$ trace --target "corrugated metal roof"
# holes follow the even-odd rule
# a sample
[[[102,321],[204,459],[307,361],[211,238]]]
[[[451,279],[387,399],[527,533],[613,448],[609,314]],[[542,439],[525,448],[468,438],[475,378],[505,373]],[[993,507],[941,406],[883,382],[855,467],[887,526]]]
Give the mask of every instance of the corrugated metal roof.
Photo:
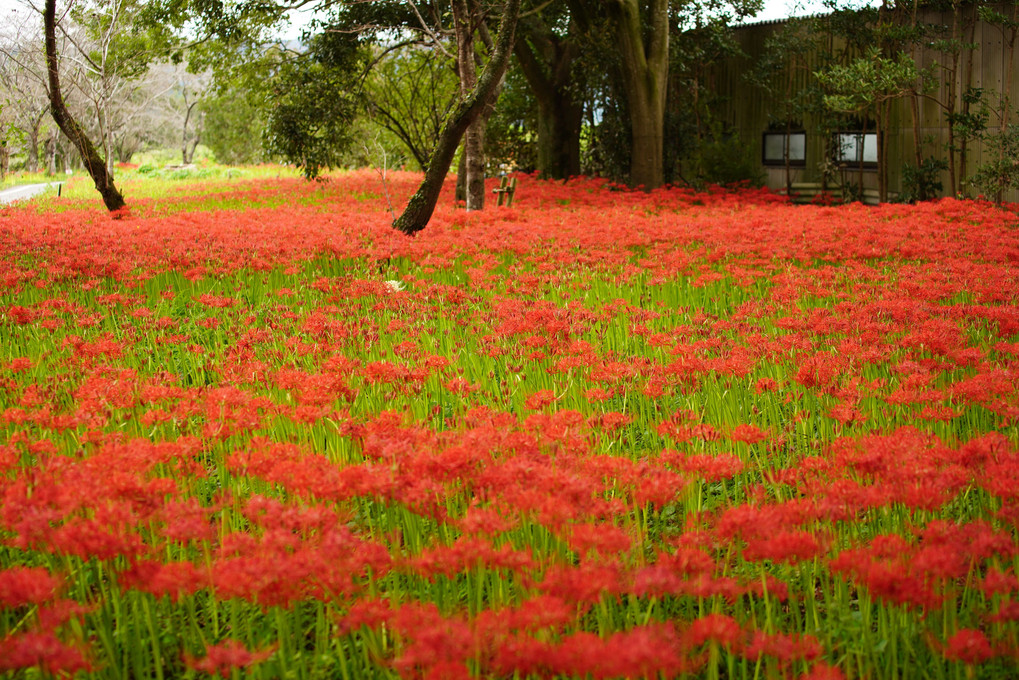
[[[734,29],[747,28],[771,25],[777,25],[785,23],[792,19],[810,19],[828,16],[830,13],[814,13],[816,14],[802,15],[798,16],[758,21],[737,24],[733,26]]]

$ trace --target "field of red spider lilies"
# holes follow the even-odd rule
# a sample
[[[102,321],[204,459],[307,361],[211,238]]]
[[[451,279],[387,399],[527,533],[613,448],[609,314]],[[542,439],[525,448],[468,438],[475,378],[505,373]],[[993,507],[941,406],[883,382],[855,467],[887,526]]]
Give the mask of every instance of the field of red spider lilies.
[[[179,183],[112,220],[92,198],[0,208],[0,670],[20,679],[74,674],[98,678],[698,678],[1012,678],[1019,675],[1019,239],[1016,214],[981,203],[949,200],[917,206],[794,207],[765,192],[618,191],[602,182],[545,183],[522,177],[515,206],[465,214],[446,194],[430,227],[413,239],[393,231],[379,178],[355,172],[318,185],[294,180]],[[397,174],[389,189],[405,201],[417,177]]]

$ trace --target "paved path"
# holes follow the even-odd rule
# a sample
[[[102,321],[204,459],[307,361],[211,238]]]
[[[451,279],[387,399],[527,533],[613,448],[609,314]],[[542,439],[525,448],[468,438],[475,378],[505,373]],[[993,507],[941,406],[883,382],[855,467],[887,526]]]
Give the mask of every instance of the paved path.
[[[39,184],[32,184],[16,186],[11,188],[0,191],[0,204],[27,199],[44,192],[49,188],[57,186],[62,183],[41,183]]]

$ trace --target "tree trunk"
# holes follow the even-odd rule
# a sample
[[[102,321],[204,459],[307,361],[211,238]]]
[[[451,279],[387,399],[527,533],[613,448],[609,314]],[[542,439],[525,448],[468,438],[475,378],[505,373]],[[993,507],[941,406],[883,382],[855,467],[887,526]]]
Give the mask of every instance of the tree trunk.
[[[137,147],[135,144],[129,143],[123,138],[116,148],[116,157],[119,163],[130,163],[132,157]]]
[[[102,104],[99,110],[99,134],[105,159],[106,171],[109,177],[112,178],[115,166],[115,158],[113,150],[113,134],[109,124],[109,104],[108,87],[104,86]],[[108,81],[105,77],[103,80],[104,84]]]
[[[648,15],[642,20],[640,9],[645,4],[634,0],[615,0],[609,3],[610,17],[614,26],[631,123],[632,151],[630,177],[630,185],[648,190],[659,187],[664,181],[664,125],[669,47],[668,0],[650,0],[646,3]]]
[[[56,141],[57,155],[59,155],[64,174],[67,175],[73,173],[73,164],[72,151],[67,148],[66,142],[70,141],[64,136],[59,133],[56,137]]]
[[[859,192],[858,201],[864,203],[864,189],[865,169],[864,165],[865,149],[865,142],[867,131],[867,123],[866,118],[864,115],[861,127],[858,149],[859,156],[858,161],[858,190]]]
[[[959,10],[958,3],[953,2],[952,44],[954,45],[951,60],[951,77],[945,80],[948,89],[946,107],[949,113],[948,139],[949,159],[949,181],[951,196],[956,196],[960,191],[959,175],[956,162],[957,154],[961,162],[965,154],[964,147],[960,155],[955,145],[955,130],[952,122],[951,115],[956,113],[959,85],[958,81],[959,73],[959,65],[961,54],[958,45],[960,38]],[[963,176],[966,171],[963,167]],[[966,113],[964,104],[964,113]]]
[[[477,85],[467,98],[460,103],[446,121],[426,170],[424,179],[401,215],[394,223],[393,227],[406,234],[413,234],[425,228],[434,211],[445,177],[461,139],[469,126],[483,111],[498,87],[507,67],[513,43],[513,37],[520,6],[520,0],[507,0],[500,23],[498,40],[490,60],[479,78]]]
[[[196,132],[194,138],[189,141],[188,128],[192,114],[197,102],[192,102],[187,108],[183,125],[181,141],[182,161],[182,165],[189,165],[193,161],[193,157],[201,136],[200,127],[199,123],[196,123]]]
[[[1013,5],[1013,13],[1006,38],[1004,26],[1002,29],[1004,41],[1007,46],[1005,60],[1006,66],[1005,75],[1003,81],[1006,85],[1002,87],[999,96],[999,134],[1001,138],[998,143],[998,167],[1002,168],[1005,158],[1005,148],[1004,137],[1007,133],[1010,120],[1011,106],[1009,91],[1013,82],[1015,50],[1017,37],[1017,20],[1019,13],[1019,5]],[[1004,198],[1004,188],[1000,183],[995,195],[995,203],[1001,205]]]
[[[197,147],[200,142],[201,135],[197,132],[195,136],[190,143],[185,142],[182,149],[182,159],[184,165],[192,164]]]
[[[124,208],[126,203],[114,184],[112,174],[108,172],[103,159],[96,150],[94,145],[68,111],[64,102],[60,87],[56,47],[55,26],[56,22],[55,9],[55,0],[45,0],[44,19],[45,45],[51,112],[55,122],[61,130],[71,141],[78,150],[83,162],[103,200],[107,209],[112,212]]]
[[[514,54],[538,104],[538,134],[537,168],[540,178],[563,179],[580,174],[580,135],[583,118],[583,105],[575,101],[572,91],[572,66],[578,54],[577,46],[568,39],[560,39],[538,20],[533,18],[521,24],[522,33],[516,40]]]
[[[878,194],[878,203],[885,203],[887,200],[887,172],[886,163],[885,142],[883,133],[888,119],[887,116],[890,103],[879,102],[876,117],[877,168]]]
[[[912,91],[909,96],[914,150],[914,161],[919,175],[923,161],[921,127],[921,117],[919,104],[920,94],[923,88],[922,76],[918,75]],[[922,50],[915,38],[911,43],[911,55],[916,65],[922,64]],[[910,23],[911,31],[915,33],[919,0],[913,0]],[[925,200],[929,198],[925,193],[925,182],[918,182],[919,200]]]
[[[455,189],[454,198],[457,203],[466,203],[467,197],[466,184],[467,186],[467,172],[466,155],[462,147],[458,161],[458,165],[456,174],[457,178]]]
[[[791,150],[791,143],[792,121],[790,116],[786,114],[785,136],[783,144],[783,156],[785,172],[786,195],[792,201],[792,185],[791,162],[790,154]],[[794,71],[789,67],[786,77],[786,90],[785,94],[787,103],[792,101],[792,93],[794,85]]]
[[[552,179],[566,179],[580,174],[580,135],[583,117],[583,106],[574,102],[570,94],[563,96],[556,96],[550,106],[542,107],[539,99],[538,124],[538,143],[537,164],[540,177]]]
[[[485,200],[485,180],[484,127],[488,119],[479,115],[467,129],[464,140],[465,148],[464,152],[466,171],[466,211],[475,211],[483,209]]]
[[[27,146],[26,171],[30,173],[37,173],[39,166],[38,141],[38,137],[39,127],[36,125],[29,129],[28,133]]]
[[[55,134],[52,134],[46,139],[44,149],[46,160],[46,164],[47,168],[46,173],[49,176],[54,176],[56,173],[56,158],[57,148]]]
[[[964,196],[968,196],[969,192],[968,165],[968,136],[964,136],[960,144],[959,164],[957,193]],[[973,83],[973,73],[975,49],[968,48],[966,63],[965,80],[960,87],[963,92],[969,90]],[[978,22],[975,13],[970,19],[968,23],[969,34],[966,41],[968,45],[974,45],[976,26]],[[963,113],[968,116],[970,111],[970,104],[967,97],[963,104]],[[957,15],[966,10],[960,8],[955,11]],[[972,12],[976,13],[976,7]]]
[[[477,86],[477,74],[476,53],[474,37],[476,14],[470,11],[467,0],[452,0],[452,11],[457,47],[457,67],[459,78],[461,100],[466,100]],[[485,201],[484,180],[485,161],[484,156],[484,127],[488,118],[482,114],[472,120],[465,133],[463,152],[465,172],[465,195],[467,211],[483,210]]]
[[[28,133],[28,143],[26,165],[27,172],[36,173],[39,169],[39,135],[42,119],[46,112],[44,109],[31,123]]]

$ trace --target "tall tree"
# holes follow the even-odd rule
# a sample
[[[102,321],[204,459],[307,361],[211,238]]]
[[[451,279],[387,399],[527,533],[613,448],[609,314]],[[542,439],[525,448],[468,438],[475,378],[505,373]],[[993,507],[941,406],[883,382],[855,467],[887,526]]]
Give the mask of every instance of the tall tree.
[[[631,147],[629,183],[650,190],[664,183],[664,131],[666,92],[668,78],[670,29],[668,0],[570,0],[571,14],[586,34],[592,34],[607,30],[611,32],[616,50],[618,75],[625,96],[630,125]]]
[[[665,118],[670,65],[670,34],[686,27],[701,25],[707,22],[725,22],[753,15],[762,5],[761,0],[684,0],[671,3],[667,0],[569,0],[571,15],[579,24],[587,40],[608,30],[613,40],[615,80],[625,99],[625,114],[629,121],[630,145],[629,184],[649,190],[660,186],[664,181]]]
[[[630,184],[648,189],[656,188],[664,182],[664,126],[669,49],[669,0],[611,0],[606,4],[619,49],[620,63],[630,116],[632,144],[631,151]]]
[[[549,12],[560,11],[547,22],[540,12],[521,18],[514,47],[514,55],[538,105],[537,129],[538,141],[537,163],[539,176],[544,178],[563,179],[580,174],[580,136],[584,110],[583,103],[575,87],[574,68],[580,49],[576,36],[576,21],[571,17],[565,18],[561,7],[544,10]],[[556,30],[555,25],[565,22],[567,27],[561,32]]]

